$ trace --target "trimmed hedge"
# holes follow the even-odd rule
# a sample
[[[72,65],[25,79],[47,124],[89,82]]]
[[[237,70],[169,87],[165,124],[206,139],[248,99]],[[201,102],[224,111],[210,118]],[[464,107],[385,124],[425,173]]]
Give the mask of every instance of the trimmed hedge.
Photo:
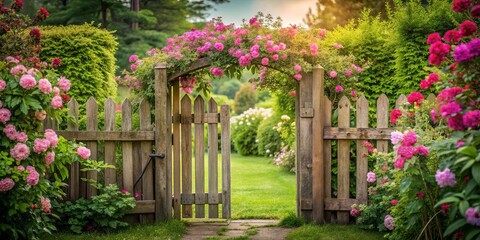
[[[86,24],[82,25],[56,26],[47,26],[41,28],[42,37],[41,42],[42,45],[41,60],[48,62],[57,57],[63,61],[58,68],[59,74],[64,76],[71,81],[72,87],[69,93],[76,98],[81,105],[87,101],[90,96],[94,97],[101,106],[108,97],[116,96],[117,86],[115,80],[116,60],[114,56],[118,44],[112,32],[92,26],[91,24]]]

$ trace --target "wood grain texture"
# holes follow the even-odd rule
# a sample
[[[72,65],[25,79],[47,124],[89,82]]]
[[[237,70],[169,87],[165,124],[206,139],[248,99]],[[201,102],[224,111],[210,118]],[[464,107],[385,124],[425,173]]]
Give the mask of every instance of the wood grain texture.
[[[313,219],[318,224],[323,224],[325,220],[324,216],[325,180],[324,169],[325,167],[323,137],[323,130],[325,122],[324,118],[326,114],[322,114],[324,105],[324,69],[316,65],[313,70],[313,74],[312,89],[316,89],[312,93],[313,110],[312,141],[312,183]]]
[[[133,167],[133,142],[123,142],[122,145],[123,170],[123,189],[126,189],[128,192],[133,193],[133,174],[134,170]],[[127,99],[125,99],[122,104],[122,131],[132,131],[132,107],[131,102]]]
[[[192,124],[191,119],[192,105],[190,97],[185,94],[181,101],[181,138],[182,176],[182,193],[188,194],[192,193]],[[182,218],[193,218],[192,208],[192,204],[186,204],[182,206]]]
[[[69,186],[67,191],[69,195],[68,198],[73,201],[76,200],[80,197],[80,170],[79,172],[80,167],[78,162],[74,162],[69,167],[69,178],[68,182]],[[75,122],[67,121],[67,130],[74,131],[78,131],[79,107],[78,103],[75,98],[72,98],[68,104],[68,115],[72,116]],[[57,133],[58,135],[58,130]]]
[[[377,128],[388,128],[389,106],[389,101],[386,95],[385,94],[381,94],[377,101]],[[380,152],[387,152],[388,150],[388,140],[378,140],[377,143],[377,150]]]
[[[325,169],[324,167],[325,185],[324,189],[325,191],[325,198],[331,198],[332,192],[332,175],[331,177],[332,171],[332,141],[324,139],[324,153]],[[324,122],[324,128],[332,126],[332,104],[330,100],[325,96],[324,115],[325,113]],[[328,224],[332,222],[332,213],[325,210],[325,220]]]
[[[173,93],[172,104],[173,108],[172,112],[173,116],[173,193],[174,199],[173,198],[174,217],[179,220],[181,217],[180,194],[181,192],[181,146],[180,147],[181,142],[180,129],[181,129],[180,118],[180,101],[179,84],[178,80],[173,83],[172,89]]]
[[[104,131],[106,132],[115,131],[115,104],[113,99],[109,98],[104,104]],[[104,145],[105,163],[115,166],[116,160],[116,145],[114,141],[105,141]],[[105,171],[105,180],[104,178],[105,185],[112,184],[116,184],[116,169],[107,168],[103,171]]]
[[[204,155],[205,151],[204,140],[204,129],[203,118],[205,111],[205,102],[201,96],[197,96],[194,103],[194,130],[195,134],[194,138],[195,144],[195,194],[196,202],[201,202],[201,197],[204,197],[205,189],[205,170],[204,161],[205,163]],[[205,218],[205,207],[204,203],[200,204],[195,204],[195,214],[196,218]]]
[[[338,140],[338,176],[337,180],[338,186],[337,185],[338,193],[338,199],[349,199],[350,175],[350,140]],[[343,96],[340,101],[338,105],[338,126],[341,127],[346,128],[350,127],[350,102],[346,96]],[[349,220],[349,212],[338,212],[337,215],[338,223],[343,224],[348,224]]]
[[[357,168],[356,177],[356,198],[360,200],[367,200],[367,183],[366,178],[368,170],[368,160],[367,156],[368,152],[366,148],[363,143],[366,140],[357,140],[356,143],[357,150],[356,155],[356,170]],[[356,124],[357,128],[368,128],[368,121],[369,111],[368,106],[369,108],[368,102],[365,96],[361,96],[357,101],[356,106],[356,114],[357,112],[356,120]]]
[[[227,219],[231,217],[231,182],[230,159],[231,152],[230,139],[230,107],[226,104],[221,104],[221,141],[222,163],[222,218]]]
[[[218,131],[218,124],[214,123],[210,123],[208,126],[208,181],[208,189],[209,197],[208,195],[209,207],[209,218],[218,218],[218,203],[219,201],[217,193],[218,193]],[[208,102],[208,113],[218,113],[217,105],[216,101],[212,97]]]
[[[98,131],[98,105],[94,98],[91,96],[87,102],[86,111],[86,127],[87,131]],[[86,142],[86,147],[90,149],[91,152],[90,159],[94,160],[98,160],[98,146],[97,141]],[[97,189],[87,182],[86,187],[86,198],[89,199],[97,194]],[[93,170],[86,172],[86,178],[94,181],[98,181],[98,172]]]
[[[140,144],[140,159],[136,162],[141,166],[140,170],[146,169],[144,174],[141,180],[137,185],[141,187],[141,200],[149,200],[154,202],[154,193],[153,170],[153,163],[148,164],[150,159],[149,154],[152,153],[152,142],[148,141],[142,141]],[[142,99],[139,106],[140,129],[145,131],[152,130],[151,121],[151,110],[149,102],[145,99]],[[140,222],[143,224],[150,223],[154,221],[154,210],[151,214],[144,214],[140,216]],[[135,176],[135,181],[137,178]]]

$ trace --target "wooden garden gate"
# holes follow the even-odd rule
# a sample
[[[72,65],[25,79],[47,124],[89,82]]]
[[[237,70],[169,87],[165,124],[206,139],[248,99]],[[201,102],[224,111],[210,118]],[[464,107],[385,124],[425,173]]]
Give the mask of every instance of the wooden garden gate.
[[[230,185],[230,107],[224,103],[220,108],[220,113],[216,102],[213,98],[206,101],[199,95],[192,104],[191,96],[185,95],[180,99],[179,77],[197,69],[194,64],[188,71],[167,76],[166,64],[162,63],[155,68],[155,88],[157,93],[156,100],[156,122],[159,126],[159,135],[164,136],[172,135],[172,138],[166,137],[157,147],[157,153],[166,153],[166,166],[165,170],[166,186],[164,190],[167,204],[172,202],[173,212],[171,212],[169,206],[165,206],[167,213],[166,217],[183,218],[219,218],[219,205],[221,204],[221,218],[230,218],[231,214]],[[208,152],[207,163],[205,165],[205,146],[204,142],[205,136],[204,124],[207,125],[208,142],[206,147]],[[219,138],[218,129],[220,125],[221,168],[218,161],[219,147]],[[219,187],[219,169],[221,169],[221,184]],[[206,205],[208,205],[208,215],[204,214]],[[205,172],[206,168],[208,175],[205,181]],[[194,137],[192,143],[192,132]]]

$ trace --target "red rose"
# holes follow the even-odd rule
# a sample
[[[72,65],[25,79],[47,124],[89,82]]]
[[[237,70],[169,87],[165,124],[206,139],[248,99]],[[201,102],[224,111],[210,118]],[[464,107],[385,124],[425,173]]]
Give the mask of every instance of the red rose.
[[[60,95],[63,101],[64,102],[68,102],[70,99],[70,97],[66,94],[62,94]]]
[[[56,67],[60,66],[61,62],[61,59],[59,58],[55,58],[53,59],[52,59],[51,63],[52,67]]]
[[[41,31],[37,28],[34,28],[30,31],[29,35],[36,39],[37,40],[39,40],[41,35],[40,32]]]
[[[23,0],[14,0],[16,1],[12,4],[11,8],[16,11],[18,12],[19,11],[23,8]]]
[[[424,100],[424,96],[419,92],[413,92],[407,97],[407,101],[411,104],[417,103],[415,104],[418,106],[420,106],[422,101]]]
[[[428,36],[426,43],[427,41],[427,44],[432,44],[436,42],[441,41],[441,37],[439,33],[437,32],[433,33]]]
[[[456,30],[449,30],[444,34],[444,38],[446,42],[453,43],[458,43],[460,40],[462,36],[460,32]]]
[[[453,4],[452,5],[452,10],[456,12],[461,12],[467,10],[473,1],[474,0],[454,0]]]
[[[462,36],[469,36],[476,32],[477,30],[477,25],[473,22],[469,20],[465,20],[467,21],[462,22],[459,27],[459,30]]]
[[[476,18],[480,18],[480,5],[476,5],[471,9],[471,13],[472,17]]]
[[[398,119],[398,118],[402,116],[402,114],[401,110],[397,109],[393,109],[391,113],[390,114],[390,121],[392,124],[396,124],[396,122]]]

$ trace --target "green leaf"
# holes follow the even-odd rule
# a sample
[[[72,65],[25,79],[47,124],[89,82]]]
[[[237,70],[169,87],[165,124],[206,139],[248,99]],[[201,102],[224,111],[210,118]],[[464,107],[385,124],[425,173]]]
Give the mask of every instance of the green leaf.
[[[471,231],[467,234],[465,239],[467,240],[471,240],[480,233],[480,229],[475,229]]]
[[[459,150],[458,148],[457,153],[460,154],[461,154],[474,158],[477,156],[477,149],[474,147],[470,145],[468,146],[461,147]]]
[[[461,215],[464,216],[466,211],[470,206],[469,202],[465,200],[463,202],[462,200],[459,204],[459,210]]]
[[[400,185],[400,193],[404,193],[410,186],[412,182],[410,178],[403,178]]]
[[[455,203],[460,201],[460,199],[456,197],[450,196],[452,197],[448,197],[441,200],[435,205],[435,208],[441,206],[441,204],[446,203]]]
[[[460,172],[462,173],[467,170],[474,164],[477,162],[475,160],[471,160],[469,161],[465,164]]]
[[[449,225],[445,231],[443,236],[445,237],[449,236],[449,235],[457,230],[463,226],[466,225],[466,220],[464,219],[460,219],[455,222]]]
[[[479,186],[480,184],[480,163],[477,163],[473,165],[472,170],[472,175],[475,180]]]

